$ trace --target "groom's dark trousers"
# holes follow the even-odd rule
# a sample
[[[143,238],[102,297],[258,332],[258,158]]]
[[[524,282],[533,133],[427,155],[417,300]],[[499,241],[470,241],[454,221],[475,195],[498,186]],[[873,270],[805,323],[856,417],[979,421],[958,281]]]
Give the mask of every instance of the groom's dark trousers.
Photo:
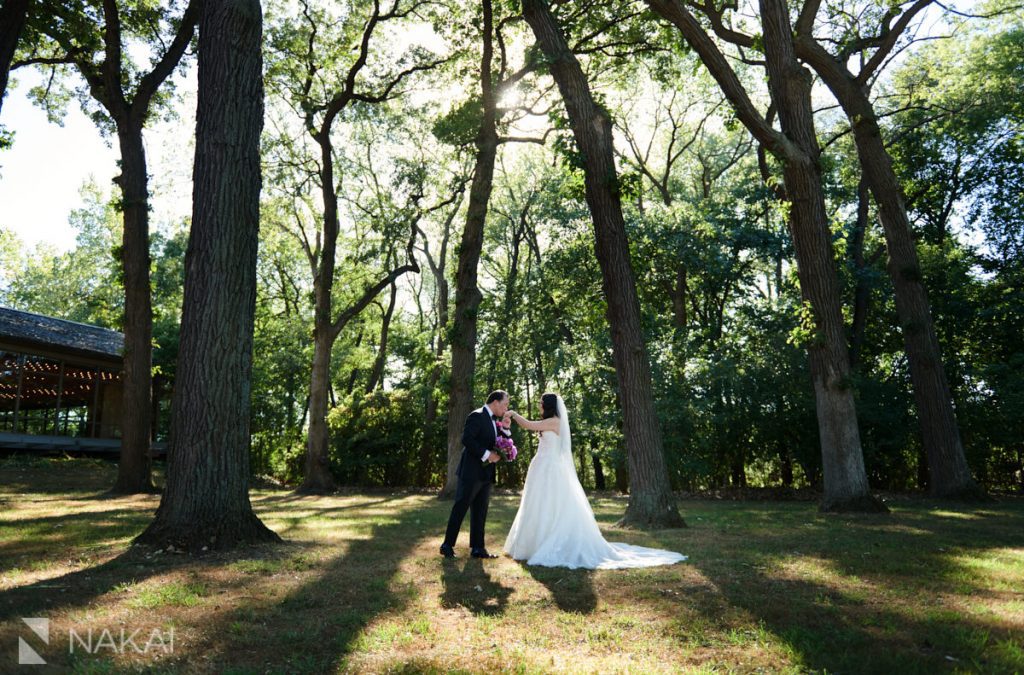
[[[463,450],[457,472],[458,480],[456,493],[443,544],[454,547],[466,513],[470,511],[470,550],[484,549],[484,534],[491,487],[495,480],[496,471],[493,463],[483,461],[484,453],[489,450],[495,452],[495,427],[489,413],[477,409],[466,418],[462,440]]]

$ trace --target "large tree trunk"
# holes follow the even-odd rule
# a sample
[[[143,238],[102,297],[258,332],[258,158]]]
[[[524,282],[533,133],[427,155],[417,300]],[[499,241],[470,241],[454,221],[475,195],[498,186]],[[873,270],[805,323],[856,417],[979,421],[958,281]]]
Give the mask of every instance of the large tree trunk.
[[[192,227],[186,257],[186,274],[180,345],[167,466],[167,486],[153,522],[135,541],[161,545],[170,543],[188,550],[226,548],[242,542],[280,541],[279,536],[264,525],[253,512],[248,496],[249,472],[251,367],[256,288],[256,264],[261,180],[259,146],[263,117],[263,95],[261,45],[262,17],[258,0],[205,0],[199,21],[198,96]]]
[[[333,342],[329,327],[317,326],[314,330],[314,351],[311,371],[309,405],[309,424],[307,439],[307,450],[303,480],[297,491],[301,493],[328,493],[336,490],[336,484],[329,467],[329,436],[326,420],[328,409],[330,366],[331,353]]]
[[[0,110],[2,110],[3,99],[5,95],[9,76],[10,66],[26,21],[31,0],[4,0],[0,6]]]
[[[815,395],[823,462],[825,491],[821,510],[853,510],[886,511],[885,505],[871,496],[863,461],[840,298],[818,160],[820,152],[814,127],[811,99],[812,75],[796,61],[791,40],[792,31],[786,0],[760,0],[769,88],[785,135],[801,149],[805,161],[788,160],[784,165],[785,188],[790,204],[790,224],[797,261],[802,295],[812,310],[815,331],[809,346],[810,367]]]
[[[448,407],[447,470],[446,483],[439,496],[444,499],[454,497],[458,479],[456,474],[462,450],[461,440],[465,419],[473,408],[474,374],[476,364],[477,312],[483,296],[477,285],[478,266],[483,244],[483,234],[491,193],[498,142],[496,127],[496,100],[492,82],[493,30],[492,6],[490,0],[483,0],[483,46],[480,70],[483,114],[476,140],[476,157],[465,226],[461,240],[456,275],[456,296],[451,338],[452,366]]]
[[[904,341],[929,469],[930,493],[935,497],[984,498],[984,492],[976,483],[967,464],[933,321],[900,185],[884,143],[873,106],[866,91],[845,68],[823,53],[823,49],[813,49],[805,46],[801,50],[835,95],[851,121],[864,179],[876,201],[885,236],[888,255],[887,270],[893,284],[896,308]]]
[[[566,106],[576,143],[584,159],[585,191],[594,226],[596,255],[601,269],[623,418],[623,432],[627,448],[631,483],[629,502],[621,523],[627,525],[659,527],[677,527],[686,525],[677,510],[675,498],[671,491],[663,450],[660,428],[654,405],[650,368],[641,327],[640,309],[630,257],[614,160],[611,120],[605,111],[595,103],[583,72],[544,0],[523,0],[523,13],[545,55]]]
[[[331,352],[336,335],[332,327],[333,311],[332,297],[336,259],[337,240],[339,231],[338,212],[338,200],[333,177],[333,147],[330,136],[330,121],[326,121],[315,137],[321,152],[321,187],[323,203],[323,245],[318,262],[314,259],[314,353],[311,369],[310,402],[309,408],[310,420],[307,438],[307,451],[303,481],[296,490],[301,493],[328,493],[336,490],[336,483],[329,469],[329,436],[326,421],[330,375]]]
[[[118,128],[122,173],[116,180],[122,191],[123,217],[123,232],[121,256],[125,294],[123,402],[121,416],[121,447],[117,481],[111,491],[115,493],[128,494],[153,491],[150,456],[152,396],[152,320],[148,218],[148,181],[141,126],[137,126],[130,121],[119,120]]]

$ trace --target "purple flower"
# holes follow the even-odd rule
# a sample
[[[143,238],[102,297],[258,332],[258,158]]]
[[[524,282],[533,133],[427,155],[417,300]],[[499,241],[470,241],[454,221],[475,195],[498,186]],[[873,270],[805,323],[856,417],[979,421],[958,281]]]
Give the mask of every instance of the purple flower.
[[[518,451],[512,439],[508,437],[500,436],[496,441],[496,448],[504,456],[507,461],[511,461],[515,459],[518,453]]]

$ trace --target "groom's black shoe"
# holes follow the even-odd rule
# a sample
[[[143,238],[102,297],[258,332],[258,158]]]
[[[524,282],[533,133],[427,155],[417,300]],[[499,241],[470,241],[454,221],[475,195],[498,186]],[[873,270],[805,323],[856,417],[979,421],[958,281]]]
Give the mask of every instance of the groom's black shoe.
[[[443,543],[440,547],[440,554],[446,558],[455,558],[457,557],[452,546]]]
[[[499,557],[499,556],[491,554],[484,549],[473,549],[471,552],[471,557],[475,558],[488,559],[495,559]]]

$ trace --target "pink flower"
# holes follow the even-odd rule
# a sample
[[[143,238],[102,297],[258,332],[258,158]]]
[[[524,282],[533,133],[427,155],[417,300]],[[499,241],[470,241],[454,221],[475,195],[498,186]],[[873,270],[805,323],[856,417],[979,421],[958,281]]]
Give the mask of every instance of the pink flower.
[[[495,443],[497,450],[504,456],[507,461],[511,461],[515,459],[518,453],[518,451],[512,439],[504,436],[500,436]]]

